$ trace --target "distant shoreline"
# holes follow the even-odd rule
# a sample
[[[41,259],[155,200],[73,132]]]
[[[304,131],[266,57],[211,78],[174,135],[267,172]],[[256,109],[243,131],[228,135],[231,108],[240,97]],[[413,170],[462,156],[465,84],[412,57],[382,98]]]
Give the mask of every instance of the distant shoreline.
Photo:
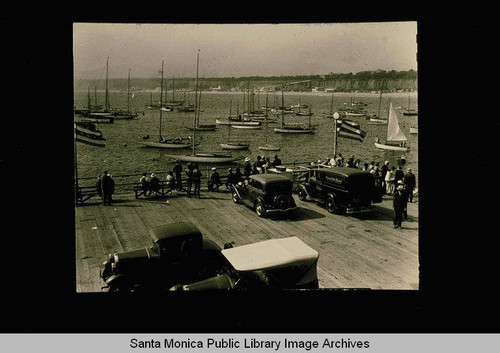
[[[291,96],[296,95],[301,95],[320,96],[331,97],[333,93],[334,97],[368,97],[379,96],[379,92],[314,92],[290,91],[284,91],[282,94]],[[413,91],[411,92],[384,92],[382,93],[384,97],[398,97],[417,96],[419,91]],[[239,91],[235,92],[231,91],[212,91],[208,90],[206,91],[201,91],[205,94],[221,94],[240,95],[244,93],[244,91]],[[149,90],[145,89],[143,90],[135,90],[131,93],[161,93],[155,90]],[[194,91],[188,91],[177,90],[174,92],[180,94],[187,93],[194,93]],[[281,94],[280,89],[275,91],[269,91],[268,94]],[[109,92],[116,93],[125,92],[122,90],[109,90]],[[73,92],[78,93],[87,92],[87,90],[76,90]],[[101,93],[106,91],[104,90],[96,90]],[[173,92],[170,90],[168,91],[164,91],[165,95],[168,92]],[[259,92],[260,94],[265,95],[265,92]]]

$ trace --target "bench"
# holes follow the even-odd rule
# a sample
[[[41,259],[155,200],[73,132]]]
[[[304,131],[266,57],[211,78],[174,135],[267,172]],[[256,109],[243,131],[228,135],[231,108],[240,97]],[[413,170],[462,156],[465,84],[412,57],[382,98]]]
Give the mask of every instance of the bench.
[[[166,196],[167,193],[171,192],[176,189],[175,184],[169,185],[167,187],[167,182],[165,181],[160,181],[158,191],[156,192],[157,194],[161,194],[161,196]],[[146,193],[149,193],[150,189],[148,188],[145,189],[142,184],[143,183],[137,182],[135,186],[134,185],[135,198],[137,199],[141,196],[147,197]],[[156,193],[154,192],[156,191],[151,191],[151,193]]]
[[[99,196],[97,190],[98,189],[94,186],[88,186],[84,187],[77,187],[76,194],[76,200],[78,204],[84,204],[86,201],[95,196]]]

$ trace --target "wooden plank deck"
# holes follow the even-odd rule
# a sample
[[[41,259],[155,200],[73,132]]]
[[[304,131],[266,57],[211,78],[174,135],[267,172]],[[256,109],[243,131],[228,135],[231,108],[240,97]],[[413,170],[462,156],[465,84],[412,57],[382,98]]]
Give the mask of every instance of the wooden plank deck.
[[[264,218],[257,217],[254,211],[242,205],[234,204],[228,191],[223,187],[221,192],[202,191],[201,199],[188,198],[182,193],[164,198],[136,199],[133,193],[114,195],[114,205],[104,207],[98,198],[91,199],[88,204],[76,207],[75,233],[76,245],[76,292],[99,292],[103,283],[99,276],[99,270],[109,253],[127,251],[152,244],[148,229],[162,224],[188,220],[200,229],[204,236],[221,246],[228,241],[238,246],[269,239],[297,236],[320,253],[318,268],[319,283],[321,288],[357,288],[413,290],[419,288],[418,229],[418,203],[408,204],[409,219],[403,222],[403,229],[393,229],[392,197],[386,196],[381,204],[375,204],[373,212],[352,216],[330,215],[326,209],[312,201],[302,202],[295,198],[299,209],[287,214],[277,214]]]

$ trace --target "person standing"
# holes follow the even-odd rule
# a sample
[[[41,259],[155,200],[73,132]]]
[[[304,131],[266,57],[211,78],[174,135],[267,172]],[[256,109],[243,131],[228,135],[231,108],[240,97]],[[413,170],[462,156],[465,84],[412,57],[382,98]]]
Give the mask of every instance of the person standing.
[[[187,197],[191,197],[192,186],[193,182],[193,170],[194,168],[191,162],[189,163],[188,163],[186,171],[187,190]]]
[[[142,176],[139,181],[141,184],[143,190],[144,196],[147,196],[148,190],[149,192],[150,182],[146,172],[145,171],[142,175]]]
[[[395,171],[395,166],[392,166],[387,172],[385,176],[386,190],[386,194],[391,195],[394,193],[394,189]]]
[[[414,174],[412,174],[411,168],[407,168],[407,173],[404,177],[403,180],[405,189],[408,194],[408,200],[411,204],[413,201],[413,192],[416,186],[416,179]]]
[[[394,223],[394,228],[402,228],[402,224],[403,214],[405,212],[407,201],[407,195],[404,189],[404,185],[398,185],[396,192],[394,194],[393,200],[393,204],[395,215],[393,223]]]
[[[389,171],[389,162],[390,161],[386,160],[381,168],[381,173],[382,187],[384,188],[384,192],[385,194],[387,190],[386,179],[387,172]]]
[[[397,170],[396,168],[395,175],[395,186],[397,186],[399,180],[403,180],[404,176],[404,173],[402,169],[402,166],[399,166]]]
[[[243,181],[243,175],[239,167],[236,167],[236,170],[234,176],[234,183],[236,184]]]
[[[194,167],[193,173],[194,193],[195,199],[196,197],[200,198],[201,180],[202,174],[197,164]]]
[[[232,168],[230,168],[229,167],[228,172],[226,179],[226,188],[228,189],[232,187],[235,183],[235,175],[232,171]]]
[[[183,169],[179,159],[178,161],[177,159],[175,166],[173,168],[173,172],[175,176],[175,179],[176,187],[178,191],[182,191],[182,171]]]
[[[150,187],[148,196],[150,196],[152,191],[155,192],[155,193],[157,196],[160,188],[160,181],[158,177],[157,177],[155,173],[152,173],[151,176],[150,183]]]
[[[103,199],[103,205],[109,205],[110,207],[112,200],[112,194],[114,193],[115,189],[115,183],[111,176],[112,175],[109,175],[107,170],[105,170],[102,177],[101,178],[101,191]]]
[[[243,174],[247,180],[249,177],[251,173],[252,175],[252,167],[250,163],[250,157],[246,157],[243,166]]]

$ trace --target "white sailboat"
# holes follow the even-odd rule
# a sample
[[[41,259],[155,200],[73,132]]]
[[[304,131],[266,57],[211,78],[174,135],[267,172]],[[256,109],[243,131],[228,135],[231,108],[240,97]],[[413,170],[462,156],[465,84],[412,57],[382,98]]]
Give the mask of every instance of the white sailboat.
[[[375,140],[375,147],[380,149],[398,151],[407,151],[408,147],[405,146],[407,139],[402,130],[400,129],[397,116],[391,101],[390,107],[387,129],[386,143],[380,143],[378,137]]]
[[[230,131],[231,133],[231,125],[227,125],[228,127],[228,139],[226,143],[221,143],[220,145],[222,149],[229,150],[244,150],[249,148],[249,143],[246,141],[232,141]]]
[[[309,114],[308,119],[308,124],[301,123],[291,124],[285,124],[284,119],[284,115],[285,113],[283,109],[281,111],[282,118],[281,116],[281,126],[273,129],[275,133],[298,134],[305,134],[314,133],[315,128],[311,126],[310,121],[311,118]],[[283,88],[282,89],[282,107],[284,107],[284,103]]]

